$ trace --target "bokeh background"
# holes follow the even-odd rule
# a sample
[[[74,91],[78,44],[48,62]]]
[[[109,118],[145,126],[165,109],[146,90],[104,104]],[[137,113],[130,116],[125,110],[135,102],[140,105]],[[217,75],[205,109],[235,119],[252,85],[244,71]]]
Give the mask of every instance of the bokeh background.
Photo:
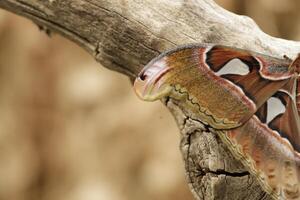
[[[135,95],[127,78],[120,74],[107,70],[94,61],[88,54],[71,42],[57,35],[49,37],[30,21],[7,12],[0,9],[0,200],[151,200],[155,199],[166,200],[193,200],[184,178],[184,168],[179,149],[179,134],[173,118],[160,102],[146,103],[139,100]],[[247,15],[253,18],[265,32],[274,36],[296,40],[300,40],[300,0],[257,0],[216,0],[223,7],[236,13]]]

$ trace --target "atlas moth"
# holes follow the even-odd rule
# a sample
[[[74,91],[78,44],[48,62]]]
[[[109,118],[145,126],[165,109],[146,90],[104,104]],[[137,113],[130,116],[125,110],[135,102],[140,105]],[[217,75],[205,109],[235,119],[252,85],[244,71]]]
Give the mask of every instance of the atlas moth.
[[[206,44],[199,44],[180,47],[162,54],[147,64],[136,79],[134,85],[135,92],[142,100],[152,101],[166,97],[180,100],[196,115],[199,120],[214,130],[230,148],[233,153],[246,165],[251,173],[255,175],[266,191],[275,198],[286,199],[300,199],[300,63],[300,54],[294,61],[285,57],[280,59],[249,51],[220,45]]]

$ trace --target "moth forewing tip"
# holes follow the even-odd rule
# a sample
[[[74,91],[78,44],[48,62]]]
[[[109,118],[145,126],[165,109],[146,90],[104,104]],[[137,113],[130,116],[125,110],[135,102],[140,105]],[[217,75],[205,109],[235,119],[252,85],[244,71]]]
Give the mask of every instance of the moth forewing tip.
[[[170,92],[172,91],[172,87],[169,85],[164,85],[158,88],[149,86],[144,87],[140,87],[138,81],[134,86],[134,90],[137,95],[141,100],[148,101],[155,101],[163,98],[164,97],[169,96]]]

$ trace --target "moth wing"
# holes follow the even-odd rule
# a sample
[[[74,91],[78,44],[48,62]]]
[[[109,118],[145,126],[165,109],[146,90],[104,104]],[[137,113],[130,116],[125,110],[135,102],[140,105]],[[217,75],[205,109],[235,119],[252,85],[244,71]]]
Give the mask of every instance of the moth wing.
[[[250,171],[257,176],[258,180],[261,181],[264,187],[270,194],[274,194],[278,199],[296,199],[300,198],[300,178],[299,174],[300,164],[300,153],[292,147],[289,141],[283,138],[275,131],[271,129],[265,124],[260,121],[256,116],[254,116],[240,127],[229,130],[225,132],[226,138],[225,142],[229,143],[229,147],[236,156],[240,157],[242,162],[249,167]]]
[[[296,199],[300,198],[300,121],[296,101],[296,97],[298,90],[297,82],[299,81],[295,76],[289,80],[289,82],[280,89],[267,100],[258,110],[252,118],[240,127],[227,131],[226,136],[228,137],[232,147],[239,145],[239,149],[234,149],[233,153],[238,153],[251,162],[244,162],[255,172],[263,172],[261,179],[265,181],[270,186],[272,190],[271,192],[280,195],[285,199]]]
[[[269,119],[268,126],[273,130],[277,131],[282,137],[287,139],[291,144],[295,150],[299,152],[300,156],[300,122],[299,111],[297,105],[296,99],[297,85],[297,79],[292,77],[288,83],[273,96],[273,98],[277,98],[283,105],[280,107],[284,107],[280,113],[272,119]],[[279,106],[273,105],[268,105],[269,108],[268,111],[275,110]],[[267,105],[271,103],[270,101],[267,101]]]
[[[277,59],[248,51],[217,45],[204,45],[203,44],[178,48],[163,54],[153,60],[145,67],[136,80],[134,85],[135,90],[139,97],[145,100],[155,100],[167,96],[177,99],[185,99],[186,106],[189,106],[193,113],[198,113],[200,119],[204,122],[217,129],[227,129],[237,127],[246,122],[257,110],[263,103],[288,81],[290,74],[288,70],[289,62],[283,59]]]
[[[267,125],[271,129],[276,132],[280,134],[282,138],[286,139],[292,145],[294,149],[300,153],[300,126],[299,107],[297,107],[297,81],[300,81],[295,78],[291,78],[287,84],[285,85],[269,98],[260,108],[256,113],[256,115],[262,123]]]
[[[298,111],[298,115],[300,116],[300,77],[297,82],[297,90],[296,99],[296,103]]]
[[[222,74],[221,77],[229,80],[241,88],[246,95],[256,104],[257,109],[273,94],[284,85],[287,83],[292,74],[289,70],[290,62],[284,59],[280,59],[248,51],[242,50],[238,50],[227,47],[221,46],[214,46],[208,53],[207,62],[212,70],[217,73],[223,68],[227,66],[228,62],[234,59],[240,60],[248,69],[248,73],[240,74],[234,74],[235,70],[240,68],[238,63],[236,64],[228,65],[233,69],[226,74]]]

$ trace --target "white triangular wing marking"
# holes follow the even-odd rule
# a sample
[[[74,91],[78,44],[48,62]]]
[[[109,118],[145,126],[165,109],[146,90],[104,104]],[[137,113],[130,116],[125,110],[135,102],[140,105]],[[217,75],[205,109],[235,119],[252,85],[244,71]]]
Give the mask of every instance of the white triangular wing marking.
[[[268,99],[267,104],[267,124],[272,121],[275,117],[285,112],[286,108],[285,106],[280,99],[275,97],[272,97]]]
[[[216,75],[220,76],[223,75],[230,74],[243,75],[247,75],[250,71],[248,65],[247,65],[241,61],[242,60],[235,58],[237,59],[233,59],[230,61],[225,65],[217,72],[216,71]]]

